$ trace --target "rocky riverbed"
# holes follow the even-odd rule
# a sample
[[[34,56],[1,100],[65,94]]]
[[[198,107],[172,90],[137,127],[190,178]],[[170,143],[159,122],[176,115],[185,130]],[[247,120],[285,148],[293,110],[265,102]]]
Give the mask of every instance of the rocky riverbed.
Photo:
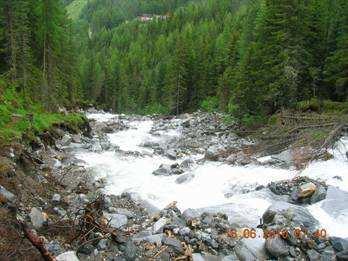
[[[55,130],[56,135],[48,134],[50,142],[41,138],[29,146],[11,146],[3,150],[0,159],[1,184],[0,188],[1,218],[0,260],[40,260],[44,255],[28,239],[28,231],[39,238],[39,244],[48,256],[61,260],[274,260],[348,260],[348,185],[346,149],[347,138],[343,137],[334,150],[328,151],[333,156],[327,161],[312,162],[304,171],[298,171],[290,148],[276,155],[257,154],[257,141],[237,136],[234,132],[236,125],[224,123],[223,115],[199,113],[182,115],[178,117],[146,117],[109,114],[91,110],[87,112],[91,129],[80,133],[70,133],[59,128]]]

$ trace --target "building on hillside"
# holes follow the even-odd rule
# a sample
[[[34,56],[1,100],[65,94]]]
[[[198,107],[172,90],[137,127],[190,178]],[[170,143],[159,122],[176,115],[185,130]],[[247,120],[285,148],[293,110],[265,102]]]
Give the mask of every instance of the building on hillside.
[[[148,14],[142,14],[140,17],[139,15],[137,19],[142,22],[147,22],[151,21],[155,19],[156,20],[165,20],[170,16],[166,15],[162,15]]]

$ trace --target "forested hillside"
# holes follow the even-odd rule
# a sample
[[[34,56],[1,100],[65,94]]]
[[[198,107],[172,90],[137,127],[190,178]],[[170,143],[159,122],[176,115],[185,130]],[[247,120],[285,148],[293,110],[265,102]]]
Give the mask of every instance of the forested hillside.
[[[41,0],[37,1],[29,0],[18,0],[14,1],[0,1],[1,14],[0,19],[1,28],[0,35],[0,52],[1,60],[0,75],[10,84],[16,87],[20,94],[26,95],[29,98],[43,102],[48,107],[54,109],[55,105],[62,104],[68,104],[77,98],[79,86],[78,75],[76,71],[77,52],[73,43],[71,26],[70,22],[66,17],[66,13],[63,6],[60,1],[50,0]]]
[[[71,117],[57,114],[58,108],[63,106],[68,107],[75,105],[82,100],[77,61],[78,57],[76,47],[74,43],[71,21],[67,19],[66,12],[62,3],[55,0],[15,0],[11,1],[0,1],[0,57],[1,61],[0,68],[0,142],[14,138],[20,138],[22,134],[28,131],[42,131],[48,128],[54,123],[62,122],[66,119],[71,121]]]
[[[85,96],[92,101],[120,112],[152,113],[150,112],[177,113],[195,110],[202,106],[207,109],[228,111],[239,117],[271,114],[282,108],[294,107],[299,101],[312,99],[342,101],[347,99],[348,56],[347,52],[348,42],[348,2],[344,0],[277,1],[271,0],[247,0],[157,1],[128,1],[92,0],[86,5],[77,24],[84,40],[81,49],[83,54],[80,60],[81,84],[84,88]],[[134,18],[142,14],[163,15],[144,21]]]

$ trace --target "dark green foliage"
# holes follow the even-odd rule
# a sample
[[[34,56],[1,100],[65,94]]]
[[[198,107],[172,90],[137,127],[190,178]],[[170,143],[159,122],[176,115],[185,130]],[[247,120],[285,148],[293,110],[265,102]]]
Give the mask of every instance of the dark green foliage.
[[[20,95],[42,102],[46,108],[51,110],[55,108],[59,105],[69,105],[79,98],[79,86],[78,75],[76,72],[76,51],[72,34],[70,23],[66,17],[65,11],[60,1],[52,0],[14,0],[12,1],[0,1],[0,56],[3,62],[0,67],[0,75],[14,86]]]
[[[178,113],[195,110],[201,107],[208,110],[220,110],[229,112],[246,121],[260,115],[263,122],[263,117],[284,108],[295,107],[298,101],[309,100],[314,97],[342,101],[347,99],[347,58],[347,1],[312,0],[308,1],[290,0],[254,0],[244,1],[240,0],[162,1],[158,0],[146,1],[102,0],[89,2],[77,24],[82,25],[84,32],[89,28],[89,37],[83,45],[81,82],[89,99],[120,112],[135,112],[140,113],[155,112]],[[152,15],[152,21],[141,21],[135,17],[146,13]],[[164,17],[155,15],[169,15]]]

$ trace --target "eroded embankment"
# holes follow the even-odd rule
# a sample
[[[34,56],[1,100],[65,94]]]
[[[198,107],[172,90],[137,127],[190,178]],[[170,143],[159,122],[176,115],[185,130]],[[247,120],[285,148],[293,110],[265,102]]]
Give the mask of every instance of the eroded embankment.
[[[327,150],[332,156],[326,160],[311,164],[300,174],[296,169],[297,159],[292,152],[286,150],[276,155],[266,155],[258,151],[255,139],[242,138],[234,133],[238,126],[225,124],[221,115],[199,113],[172,118],[125,116],[94,112],[87,115],[91,118],[92,135],[70,134],[61,130],[55,130],[61,134],[48,143],[37,140],[42,146],[23,147],[19,149],[12,146],[5,150],[2,157],[1,204],[1,232],[8,234],[0,240],[1,252],[4,258],[12,259],[29,260],[59,256],[57,260],[76,260],[108,260],[119,259],[132,260],[139,258],[165,260],[178,258],[199,260],[213,257],[228,260],[259,260],[282,257],[289,259],[344,259],[348,246],[347,241],[336,237],[327,237],[330,233],[344,237],[348,235],[340,224],[345,224],[347,209],[344,203],[347,199],[345,170],[347,166],[345,155],[335,150]],[[326,172],[321,181],[318,168]],[[39,240],[37,235],[45,237]]]

